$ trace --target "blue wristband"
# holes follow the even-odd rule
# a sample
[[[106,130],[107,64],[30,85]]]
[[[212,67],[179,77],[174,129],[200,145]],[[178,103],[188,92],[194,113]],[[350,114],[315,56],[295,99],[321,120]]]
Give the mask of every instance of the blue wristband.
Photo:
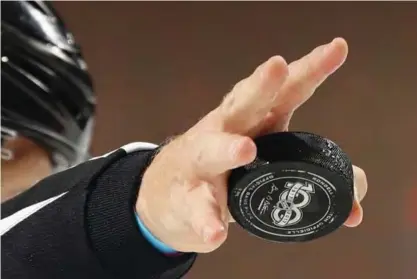
[[[149,242],[149,243],[162,253],[167,254],[173,254],[178,252],[176,251],[162,242],[152,235],[152,234],[145,226],[142,222],[137,214],[135,212],[136,219],[140,230],[143,235]]]

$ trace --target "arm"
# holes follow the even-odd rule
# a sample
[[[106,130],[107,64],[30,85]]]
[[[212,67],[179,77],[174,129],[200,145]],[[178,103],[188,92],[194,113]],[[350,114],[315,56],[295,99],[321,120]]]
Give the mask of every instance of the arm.
[[[172,257],[167,256],[155,249],[141,232],[136,219],[134,208],[143,173],[149,164],[155,152],[153,144],[135,143],[126,146],[116,151],[46,178],[24,193],[2,205],[2,218],[0,227],[2,236],[2,278],[100,278],[180,278],[191,266],[195,258],[195,254],[183,254]]]

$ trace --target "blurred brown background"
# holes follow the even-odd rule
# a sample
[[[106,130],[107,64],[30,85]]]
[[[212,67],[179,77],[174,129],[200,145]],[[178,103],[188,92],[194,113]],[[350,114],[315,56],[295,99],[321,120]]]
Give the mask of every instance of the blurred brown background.
[[[321,87],[310,101],[298,111],[292,123],[292,129],[310,131],[329,137],[342,145],[356,163],[367,171],[370,189],[364,202],[365,216],[363,225],[356,229],[341,229],[336,233],[312,243],[293,245],[272,245],[250,236],[234,225],[227,244],[214,253],[201,256],[187,278],[225,278],[302,279],[306,278],[371,279],[417,279],[417,216],[416,197],[411,197],[412,189],[417,186],[416,142],[417,138],[417,3],[297,2],[57,2],[56,6],[82,46],[94,77],[99,98],[98,119],[93,147],[94,154],[105,152],[131,141],[146,141],[159,142],[169,135],[183,131],[217,104],[234,83],[248,74],[260,63],[272,55],[280,54],[290,61],[302,56],[316,46],[328,42],[338,35],[346,38],[350,47],[350,54],[345,66]]]

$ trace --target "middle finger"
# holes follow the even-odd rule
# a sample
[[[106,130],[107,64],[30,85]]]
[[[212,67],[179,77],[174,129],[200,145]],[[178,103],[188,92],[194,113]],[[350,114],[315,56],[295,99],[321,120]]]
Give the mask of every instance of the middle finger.
[[[287,130],[292,113],[296,109],[311,97],[318,86],[320,86],[326,79],[330,75],[338,69],[343,64],[346,59],[348,51],[348,47],[346,41],[340,38],[336,38],[331,43],[317,47],[312,52],[300,59],[289,64],[289,75],[281,89],[280,95],[271,111],[273,113],[276,123],[274,131],[278,131]]]

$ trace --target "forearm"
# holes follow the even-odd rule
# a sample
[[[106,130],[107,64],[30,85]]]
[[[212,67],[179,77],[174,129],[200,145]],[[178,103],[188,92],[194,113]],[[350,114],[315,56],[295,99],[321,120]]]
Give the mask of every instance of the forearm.
[[[172,257],[167,256],[153,247],[139,229],[134,211],[134,207],[142,174],[150,162],[153,150],[137,151],[131,145],[128,149],[132,154],[123,151],[117,151],[106,157],[99,158],[48,178],[16,198],[2,205],[3,218],[1,222],[2,232],[2,260],[3,266],[2,275],[6,278],[89,278],[101,276],[103,278],[178,278],[190,268],[196,255],[191,254],[183,254]],[[17,221],[23,210],[27,213],[26,219]]]

